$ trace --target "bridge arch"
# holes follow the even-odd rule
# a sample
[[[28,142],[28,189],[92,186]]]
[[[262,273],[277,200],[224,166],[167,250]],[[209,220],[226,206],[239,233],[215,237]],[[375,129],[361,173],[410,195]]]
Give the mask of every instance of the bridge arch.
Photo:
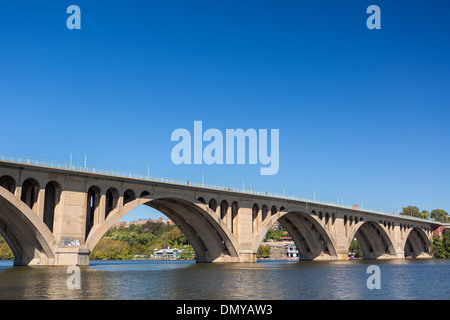
[[[110,212],[117,208],[118,203],[119,199],[119,192],[116,188],[112,187],[108,189],[106,193],[105,212],[105,219],[107,218]]]
[[[261,209],[261,216],[262,224],[264,224],[265,220],[268,218],[269,212],[268,206],[265,204],[264,203]]]
[[[53,264],[55,255],[52,249],[56,241],[52,233],[45,224],[31,209],[28,205],[15,196],[8,190],[0,186],[0,232],[10,247],[15,256],[14,265]]]
[[[1,177],[0,178],[0,187],[2,187],[4,188],[13,194],[15,193],[16,186],[16,182],[15,179],[10,176],[6,175]]]
[[[258,232],[259,230],[259,223],[258,223],[260,211],[259,207],[257,203],[254,203],[252,207],[252,233],[254,234]]]
[[[356,238],[361,247],[364,259],[374,259],[391,257],[396,255],[396,251],[392,241],[383,225],[374,220],[365,220],[359,219],[359,222],[356,222],[351,229],[346,246],[348,250],[353,239]]]
[[[322,221],[318,222],[313,215],[302,211],[291,211],[279,218],[280,224],[286,229],[293,239],[296,245],[300,255],[300,260],[334,260],[338,259],[336,245],[329,233],[324,227]]]
[[[264,238],[265,235],[269,228],[277,221],[286,229],[296,245],[300,255],[300,260],[333,260],[338,259],[336,245],[329,233],[321,224],[317,219],[315,215],[298,210],[293,210],[291,211],[280,211],[274,214],[272,213],[262,227],[259,236],[253,243],[253,249],[256,250]]]
[[[238,231],[238,218],[239,208],[239,204],[237,201],[233,201],[231,207],[231,232],[236,238],[236,235]]]
[[[204,204],[206,204],[206,200],[202,197],[199,197],[197,200]]]
[[[215,200],[217,199],[211,198],[209,202],[209,209],[210,209],[215,212],[216,212],[218,205],[217,201]]]
[[[123,199],[123,203],[124,205],[136,199],[136,195],[134,191],[130,189],[128,189],[124,192]]]
[[[276,214],[278,211],[276,205],[272,205],[271,209],[270,210],[270,214],[271,216]]]
[[[103,223],[93,227],[85,243],[86,247],[92,251],[103,235],[121,218],[134,209],[141,205],[146,205],[159,211],[172,220],[180,229],[192,245],[197,256],[197,262],[216,262],[239,261],[239,246],[235,237],[225,222],[221,219],[220,214],[202,202],[197,200],[193,202],[192,200],[181,196],[174,197],[173,194],[159,194],[158,196],[148,195],[142,198],[138,198],[122,206],[111,211],[107,218]]]
[[[227,217],[229,205],[227,199],[226,201],[225,199],[221,201],[220,208],[220,216],[221,220],[225,220]]]
[[[405,241],[404,247],[405,257],[420,258],[427,258],[431,257],[431,244],[429,239],[424,230],[418,227],[415,227],[410,229]]]
[[[46,184],[45,190],[44,209],[43,216],[43,220],[51,232],[53,232],[54,224],[55,212],[56,212],[60,202],[60,198],[62,193],[62,188],[59,182],[51,181]]]
[[[100,187],[94,185],[89,188],[87,192],[86,203],[86,212],[85,235],[85,239],[87,239],[92,229],[98,220],[100,213],[100,201],[102,194]]]
[[[32,178],[28,178],[22,183],[21,198],[22,201],[36,213],[37,209],[38,196],[40,188],[39,184],[36,180]]]

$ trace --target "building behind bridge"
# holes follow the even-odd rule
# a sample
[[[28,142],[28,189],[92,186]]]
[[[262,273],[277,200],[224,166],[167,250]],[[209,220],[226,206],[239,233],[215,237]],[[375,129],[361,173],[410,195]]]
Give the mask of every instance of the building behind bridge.
[[[117,222],[113,227],[118,228],[122,226],[125,228],[131,227],[129,226],[132,225],[143,225],[147,223],[147,222],[154,223],[161,223],[170,225],[174,225],[174,223],[169,219],[160,217],[160,218],[156,220],[150,219],[140,219],[136,221],[132,221],[128,222],[122,221]]]
[[[159,250],[155,249],[154,251],[153,258],[160,259],[179,259],[182,251],[184,250],[173,248],[172,250],[170,247],[166,249],[161,249]]]

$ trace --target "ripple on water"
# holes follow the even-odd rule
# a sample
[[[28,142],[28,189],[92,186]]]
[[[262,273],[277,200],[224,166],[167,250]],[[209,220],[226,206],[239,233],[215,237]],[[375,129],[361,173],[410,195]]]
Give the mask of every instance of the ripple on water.
[[[183,299],[217,299],[244,300],[255,299],[259,300],[320,299],[450,299],[450,287],[447,278],[450,260],[341,261],[325,262],[267,261],[255,263],[196,264],[192,261],[91,261],[90,267],[81,269],[81,290],[68,290],[66,283],[69,275],[63,267],[12,267],[12,262],[0,261],[0,299]],[[381,290],[369,290],[366,285],[368,276],[367,267],[372,264],[377,264],[381,271]]]

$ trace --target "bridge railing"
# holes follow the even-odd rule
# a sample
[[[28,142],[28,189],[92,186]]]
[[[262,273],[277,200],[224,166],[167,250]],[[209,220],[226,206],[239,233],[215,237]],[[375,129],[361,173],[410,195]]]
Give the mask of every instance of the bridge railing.
[[[302,197],[277,193],[255,190],[251,188],[242,188],[219,185],[188,180],[154,176],[147,174],[142,174],[119,170],[100,168],[91,166],[48,160],[5,154],[0,154],[0,160],[6,162],[21,163],[31,165],[84,172],[137,179],[181,185],[206,188],[214,190],[232,191],[247,194],[266,196],[306,202],[313,204],[318,204],[337,207],[354,210],[360,210],[371,213],[393,217],[397,215],[380,211],[363,208],[357,209],[346,205],[317,200],[313,200]],[[430,220],[409,216],[400,216],[403,218],[420,221],[429,222]]]

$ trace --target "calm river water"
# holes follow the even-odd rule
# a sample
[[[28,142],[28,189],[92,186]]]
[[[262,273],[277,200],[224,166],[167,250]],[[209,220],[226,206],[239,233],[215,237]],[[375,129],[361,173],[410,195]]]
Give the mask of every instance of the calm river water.
[[[422,299],[445,300],[450,299],[450,260],[403,260],[387,261],[360,261],[316,262],[281,261],[262,261],[251,264],[197,264],[193,261],[91,261],[90,267],[81,269],[81,289],[68,289],[66,268],[58,267],[13,267],[11,261],[0,261],[0,299],[161,299],[165,300],[176,299],[222,299],[244,299],[275,299],[362,299],[366,300],[379,299]],[[373,263],[380,267],[381,289],[368,289],[366,282],[370,275],[366,270]]]

